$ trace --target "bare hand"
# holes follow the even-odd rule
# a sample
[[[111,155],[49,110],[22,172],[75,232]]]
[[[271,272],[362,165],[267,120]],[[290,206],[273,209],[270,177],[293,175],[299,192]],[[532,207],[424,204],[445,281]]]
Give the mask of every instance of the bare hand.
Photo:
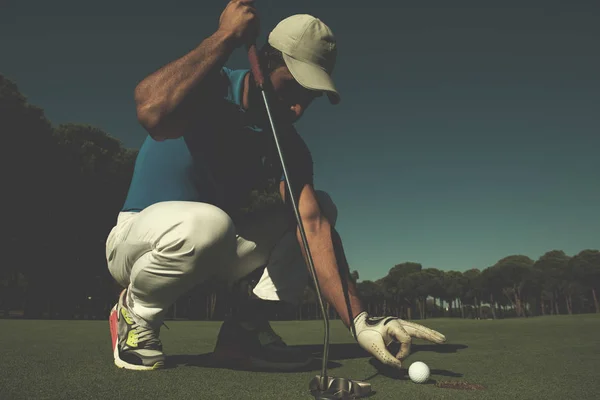
[[[227,5],[221,15],[219,21],[219,31],[232,35],[237,43],[237,47],[246,44],[250,44],[254,42],[259,32],[259,18],[256,10],[254,6],[254,0],[232,0]]]

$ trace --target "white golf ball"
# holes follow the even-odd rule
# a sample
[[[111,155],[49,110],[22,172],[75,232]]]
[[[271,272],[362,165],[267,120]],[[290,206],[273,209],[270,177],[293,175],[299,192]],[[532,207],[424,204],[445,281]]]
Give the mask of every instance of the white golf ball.
[[[416,383],[424,383],[429,379],[430,375],[430,370],[428,366],[423,362],[418,361],[411,364],[408,370],[408,373],[411,380]]]

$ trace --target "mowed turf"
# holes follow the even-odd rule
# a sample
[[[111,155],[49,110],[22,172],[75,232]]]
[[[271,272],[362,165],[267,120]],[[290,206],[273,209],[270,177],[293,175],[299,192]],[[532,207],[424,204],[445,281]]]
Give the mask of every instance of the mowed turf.
[[[339,320],[331,322],[330,375],[369,381],[375,393],[369,399],[600,399],[600,315],[577,315],[498,320],[430,319],[422,323],[447,335],[448,343],[444,345],[431,345],[417,340],[413,346],[413,354],[404,362],[407,368],[413,361],[424,361],[432,370],[431,383],[419,385],[412,383],[404,373],[394,374],[381,367],[353,342],[351,336]],[[209,354],[213,349],[221,322],[168,322],[169,329],[162,328],[161,335],[171,368],[159,371],[137,372],[116,369],[112,361],[107,321],[68,321],[0,320],[0,399],[248,399],[311,399],[307,384],[320,370],[319,362],[307,371],[288,373],[241,371],[216,368],[210,364]],[[272,324],[289,344],[298,345],[318,355],[322,351],[323,321],[291,321]],[[448,381],[461,382],[483,386],[478,390],[441,389],[438,384]]]

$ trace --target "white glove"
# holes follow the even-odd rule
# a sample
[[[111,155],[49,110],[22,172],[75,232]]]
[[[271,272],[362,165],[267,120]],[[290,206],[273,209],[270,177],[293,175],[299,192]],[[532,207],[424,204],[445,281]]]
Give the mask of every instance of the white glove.
[[[446,342],[446,337],[442,334],[438,332],[421,325],[405,321],[396,317],[370,317],[366,311],[359,314],[354,320],[354,326],[356,331],[356,335],[352,332],[353,336],[360,346],[371,354],[382,363],[392,367],[401,368],[401,361],[409,355],[411,345],[412,337],[423,339],[438,344]],[[393,342],[400,342],[400,349],[395,357],[389,352],[387,348]]]

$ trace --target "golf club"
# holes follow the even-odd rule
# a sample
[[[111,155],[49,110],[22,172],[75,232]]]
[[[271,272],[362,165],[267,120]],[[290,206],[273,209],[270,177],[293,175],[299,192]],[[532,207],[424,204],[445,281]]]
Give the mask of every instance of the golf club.
[[[248,48],[248,56],[253,76],[258,88],[261,92],[264,103],[286,181],[289,197],[291,201],[307,258],[311,274],[315,285],[315,289],[324,321],[324,342],[321,374],[311,380],[309,388],[315,399],[349,399],[364,396],[372,391],[369,383],[356,381],[344,378],[333,378],[327,376],[328,351],[329,347],[329,318],[323,301],[317,276],[303,225],[293,193],[294,193],[287,169],[269,104],[267,92],[264,85],[265,81],[260,66],[256,45],[252,43]]]

